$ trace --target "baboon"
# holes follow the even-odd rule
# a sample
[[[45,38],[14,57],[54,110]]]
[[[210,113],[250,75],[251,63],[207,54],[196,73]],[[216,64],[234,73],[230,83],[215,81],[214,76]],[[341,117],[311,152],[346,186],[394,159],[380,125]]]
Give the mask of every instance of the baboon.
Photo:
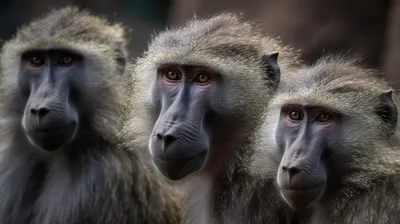
[[[313,214],[310,223],[338,223],[392,224],[400,222],[400,168],[399,135],[396,131],[398,117],[397,98],[395,93],[383,79],[378,76],[380,72],[360,67],[358,58],[346,56],[326,56],[318,61],[314,66],[301,69],[285,88],[281,88],[270,104],[268,120],[265,130],[274,142],[267,150],[275,149],[281,159],[277,175],[278,185],[285,201],[292,207],[297,209],[310,208]]]
[[[1,116],[0,209],[0,223],[5,224],[67,224],[114,223],[118,224],[147,223],[180,223],[180,203],[172,190],[166,187],[143,166],[144,162],[138,153],[124,145],[119,134],[121,108],[124,103],[123,92],[118,90],[122,82],[127,61],[126,44],[123,27],[119,24],[111,24],[104,19],[93,16],[74,7],[66,7],[49,13],[19,30],[15,37],[5,44],[1,54],[2,80],[2,88],[5,97],[0,112]]]
[[[130,94],[132,119],[125,124],[125,134],[134,134],[143,147],[147,144],[154,164],[161,173],[172,180],[181,180],[188,176],[195,179],[188,195],[186,223],[285,223],[294,218],[292,213],[281,199],[274,186],[275,173],[269,176],[251,176],[247,167],[255,147],[254,137],[261,122],[269,101],[279,84],[281,72],[289,75],[300,65],[299,52],[281,44],[279,40],[261,36],[256,24],[242,21],[240,16],[228,13],[223,13],[209,18],[192,20],[185,26],[167,30],[154,37],[143,57],[138,59],[130,81],[126,82],[127,88],[137,91]],[[135,132],[146,130],[140,134]]]

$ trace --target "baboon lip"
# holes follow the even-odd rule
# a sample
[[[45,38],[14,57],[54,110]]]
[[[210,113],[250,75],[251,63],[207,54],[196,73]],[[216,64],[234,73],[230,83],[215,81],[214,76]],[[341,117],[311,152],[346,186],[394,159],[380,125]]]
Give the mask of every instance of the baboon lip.
[[[29,135],[30,134],[46,134],[58,132],[63,131],[72,127],[76,126],[76,123],[74,122],[71,123],[65,126],[54,127],[50,128],[41,128],[41,127],[27,131]]]
[[[208,153],[206,151],[202,151],[202,152],[195,154],[194,156],[182,158],[178,157],[162,156],[160,156],[152,157],[156,160],[172,163],[178,162],[179,163],[183,161],[189,161],[203,154],[204,154]]]
[[[323,181],[318,182],[315,184],[313,184],[308,186],[302,185],[304,186],[294,186],[286,185],[282,187],[282,188],[286,190],[297,191],[302,191],[315,189],[321,186],[322,185],[324,185],[325,181],[321,180]]]
[[[308,186],[297,187],[297,185],[295,188],[291,186],[289,189],[286,185],[286,187],[281,187],[281,192],[286,201],[290,204],[290,206],[298,209],[301,208],[305,208],[311,205],[314,201],[318,200],[323,193],[324,191],[325,185],[325,181],[322,181],[315,184]]]

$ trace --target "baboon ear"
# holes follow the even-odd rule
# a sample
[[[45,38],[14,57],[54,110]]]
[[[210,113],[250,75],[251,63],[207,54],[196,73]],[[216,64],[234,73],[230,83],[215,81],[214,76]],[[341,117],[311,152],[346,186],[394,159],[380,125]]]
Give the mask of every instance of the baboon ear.
[[[278,62],[278,58],[279,52],[273,52],[271,53],[267,53],[263,55],[263,62],[266,68],[266,79],[269,79],[271,82],[271,87],[273,91],[277,91],[275,90],[279,87],[281,73],[280,68]]]
[[[389,125],[389,134],[392,135],[395,133],[397,124],[398,116],[398,114],[397,105],[393,97],[393,90],[384,90],[386,91],[382,91],[379,95],[380,105],[378,106],[377,111],[378,115]]]
[[[118,66],[118,72],[121,76],[124,72],[126,67],[127,57],[127,52],[123,43],[123,41],[116,41],[114,45],[114,50],[116,55],[116,59]]]

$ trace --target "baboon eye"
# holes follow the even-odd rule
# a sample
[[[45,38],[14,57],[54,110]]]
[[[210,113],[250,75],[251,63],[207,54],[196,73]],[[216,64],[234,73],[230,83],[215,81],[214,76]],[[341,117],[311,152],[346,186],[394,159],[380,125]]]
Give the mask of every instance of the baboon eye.
[[[167,70],[164,74],[165,79],[170,82],[176,82],[180,80],[181,78],[179,73],[177,72],[179,71],[173,70]]]
[[[327,114],[321,114],[317,117],[317,121],[320,122],[327,122],[331,120],[331,117]]]
[[[73,62],[73,58],[70,56],[64,56],[60,59],[59,64],[66,66],[71,65]]]
[[[288,114],[289,119],[294,121],[298,121],[302,120],[302,115],[300,111],[296,110],[291,110]]]
[[[201,85],[205,85],[209,83],[211,80],[211,76],[208,74],[204,73],[200,73],[193,79],[194,81],[195,82]]]
[[[44,65],[45,61],[43,56],[37,55],[33,55],[35,56],[31,56],[28,60],[30,64],[36,67],[38,67]]]

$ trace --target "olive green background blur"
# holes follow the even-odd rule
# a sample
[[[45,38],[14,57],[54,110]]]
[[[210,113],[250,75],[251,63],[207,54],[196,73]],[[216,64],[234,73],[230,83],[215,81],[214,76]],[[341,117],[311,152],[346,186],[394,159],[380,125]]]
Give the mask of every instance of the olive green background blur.
[[[88,10],[96,15],[105,16],[110,19],[120,21],[130,28],[129,37],[130,57],[138,57],[145,49],[151,35],[170,25],[179,25],[192,18],[195,13],[198,18],[220,12],[230,12],[243,13],[245,18],[260,22],[267,35],[279,36],[286,43],[303,50],[303,59],[310,65],[322,55],[331,52],[344,52],[363,54],[365,66],[381,69],[388,81],[394,82],[394,88],[400,88],[400,25],[400,0],[114,0],[0,0],[0,40],[4,41],[10,38],[21,25],[52,9],[68,5],[75,5]]]

